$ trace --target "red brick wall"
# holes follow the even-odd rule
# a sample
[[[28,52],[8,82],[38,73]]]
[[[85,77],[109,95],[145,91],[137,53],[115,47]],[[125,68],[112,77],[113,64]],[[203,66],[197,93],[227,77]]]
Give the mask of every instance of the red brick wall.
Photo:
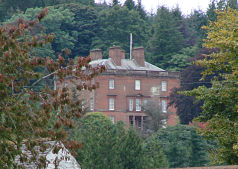
[[[100,86],[95,92],[94,99],[94,103],[95,107],[94,111],[105,112],[106,115],[112,115],[115,117],[115,121],[121,120],[128,124],[129,122],[128,107],[129,109],[129,98],[134,98],[133,107],[133,112],[137,113],[139,112],[135,112],[135,99],[137,98],[141,99],[142,104],[144,99],[149,100],[151,99],[156,100],[157,103],[160,104],[162,99],[167,101],[168,105],[169,101],[168,97],[171,89],[175,87],[179,87],[179,78],[157,77],[137,76],[115,75],[100,75],[94,80],[99,82]],[[115,99],[115,110],[110,112],[109,108],[109,98],[111,97]],[[162,93],[161,89],[161,81],[167,81],[167,91]],[[135,80],[140,80],[141,86],[140,84],[141,90],[135,90]],[[109,79],[114,79],[114,89],[109,89]],[[170,116],[174,119],[168,121],[168,124],[173,124],[177,122],[175,115]],[[168,107],[168,112],[176,112],[176,109],[173,107]],[[140,94],[144,96],[135,96]],[[130,95],[130,97],[127,96]]]
[[[135,111],[136,103],[136,99],[141,99],[142,105],[145,98],[148,102],[151,99],[156,101],[159,104],[161,104],[161,100],[166,100],[168,106],[169,101],[168,97],[170,93],[172,88],[179,87],[180,84],[179,77],[159,76],[152,76],[145,74],[141,74],[139,73],[136,75],[119,74],[115,73],[116,74],[102,74],[96,77],[91,83],[99,82],[99,87],[94,91],[90,93],[87,91],[81,92],[80,99],[84,99],[86,104],[85,107],[89,107],[89,101],[92,97],[94,101],[94,111],[98,112],[102,112],[106,115],[110,116],[114,116],[116,122],[120,120],[124,122],[129,126],[129,115],[138,116],[146,116],[141,112]],[[173,125],[179,121],[175,114],[171,114],[167,123],[167,125]],[[115,110],[111,111],[109,109],[109,98],[114,98],[115,102],[114,106]],[[165,92],[161,91],[161,82],[166,80],[167,84],[167,91]],[[114,89],[109,89],[109,79],[114,79]],[[140,80],[140,90],[135,90],[135,80]],[[129,111],[129,99],[133,99],[133,112]],[[168,107],[167,112],[176,112],[176,109],[173,107]],[[72,88],[73,84],[68,80],[67,83],[67,87]],[[61,88],[62,86],[57,85]]]

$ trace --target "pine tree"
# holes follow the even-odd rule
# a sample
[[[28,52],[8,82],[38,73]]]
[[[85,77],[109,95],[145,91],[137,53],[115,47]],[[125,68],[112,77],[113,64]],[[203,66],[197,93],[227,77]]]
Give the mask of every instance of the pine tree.
[[[136,7],[136,9],[139,13],[142,18],[145,19],[146,19],[147,14],[146,13],[142,5],[142,4],[141,0],[138,0]]]
[[[124,6],[125,6],[130,10],[135,9],[135,4],[133,0],[126,0],[124,4]]]
[[[119,4],[119,1],[117,0],[113,0],[113,6],[115,6]]]
[[[184,45],[184,38],[182,33],[180,30],[180,26],[176,20],[176,19],[175,15],[174,17],[171,11],[165,7],[160,7],[157,12],[157,17],[156,15],[155,21],[153,25],[153,34],[151,39],[150,40],[149,45],[149,49],[151,53],[150,60],[152,63],[165,69],[169,66],[169,59],[170,61],[172,55],[176,53],[182,49]]]

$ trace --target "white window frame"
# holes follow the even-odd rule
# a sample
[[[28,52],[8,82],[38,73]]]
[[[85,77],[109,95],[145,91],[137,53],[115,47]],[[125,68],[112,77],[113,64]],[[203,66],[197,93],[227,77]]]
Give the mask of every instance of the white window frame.
[[[90,110],[93,111],[94,109],[94,102],[93,98],[90,98]]]
[[[161,103],[162,112],[165,113],[167,112],[167,101],[166,100],[162,100]]]
[[[135,80],[135,90],[141,90],[141,83],[140,82],[142,81],[138,80]]]
[[[115,88],[114,83],[114,79],[109,79],[109,89],[114,89]]]
[[[141,99],[136,99],[136,111],[141,111]]]
[[[115,99],[113,98],[109,98],[109,110],[114,110],[115,108]]]
[[[115,117],[114,116],[110,116],[110,120],[111,120],[114,125],[115,123]]]
[[[133,111],[133,99],[129,99],[129,111]]]
[[[161,84],[161,91],[167,91],[167,81],[162,81]]]

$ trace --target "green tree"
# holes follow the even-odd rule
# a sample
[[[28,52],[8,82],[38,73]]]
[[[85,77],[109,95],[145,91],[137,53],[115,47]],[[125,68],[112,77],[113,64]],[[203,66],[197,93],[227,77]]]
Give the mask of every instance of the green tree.
[[[113,0],[113,6],[119,5],[119,1],[117,0]]]
[[[75,37],[74,47],[70,50],[72,51],[71,57],[82,56],[87,57],[89,54],[92,43],[93,38],[97,35],[99,31],[98,32],[99,27],[98,22],[97,11],[92,7],[86,6],[79,4],[74,4],[73,3],[69,4],[59,5],[59,10],[62,7],[69,10],[73,13],[73,18],[72,22],[69,23],[63,22],[61,26],[61,30],[65,32],[69,32],[71,36]]]
[[[164,154],[160,145],[158,141],[159,140],[154,139],[154,137],[149,137],[147,140],[146,139],[144,144],[145,148],[145,153],[146,157],[145,162],[145,168],[165,168],[169,167],[169,164],[167,159],[166,158],[165,154]]]
[[[214,22],[215,20],[216,22],[217,16],[216,10],[226,10],[228,8],[232,8],[237,10],[238,8],[237,0],[212,0],[209,5],[209,7],[207,11],[207,15],[209,20]]]
[[[115,147],[112,146],[115,145],[117,139],[117,133],[113,134],[113,132],[115,129],[114,125],[112,123],[109,118],[100,113],[91,113],[89,114],[88,114],[82,119],[80,123],[80,127],[75,131],[76,135],[76,137],[74,136],[78,141],[82,142],[82,149],[79,150],[78,153],[77,159],[82,167],[85,168],[93,168],[97,169],[102,168],[120,168],[120,164],[121,165],[119,161],[120,159],[118,155],[115,151]]]
[[[160,7],[157,12],[157,13],[154,24],[153,25],[153,34],[149,42],[149,47],[148,47],[151,54],[150,59],[149,57],[150,62],[156,65],[165,69],[169,66],[169,60],[171,59],[171,55],[173,55],[180,51],[184,46],[184,38],[182,33],[180,30],[180,26],[173,14],[170,10],[165,7]]]
[[[122,7],[118,5],[115,6],[110,8],[108,8],[99,12],[99,27],[100,31],[99,31],[97,36],[95,37],[93,41],[92,48],[100,48],[104,51],[107,51],[108,48],[114,45],[118,45],[122,47],[126,52],[128,57],[129,51],[130,33],[134,34],[133,35],[133,41],[134,46],[145,46],[146,42],[147,28],[147,23],[142,19],[137,11],[133,10],[129,11],[127,7]],[[104,53],[104,58],[106,55],[106,53]]]
[[[41,21],[42,29],[39,29],[40,25],[37,29],[32,32],[30,36],[33,35],[39,35],[39,36],[43,34],[54,33],[54,39],[50,47],[49,45],[45,46],[44,51],[40,51],[42,57],[50,56],[52,57],[56,54],[61,52],[62,49],[67,48],[71,50],[73,49],[77,40],[78,31],[62,29],[63,24],[68,24],[73,25],[74,23],[74,14],[68,9],[66,9],[62,7],[57,8],[53,7],[49,7],[48,9],[49,11],[47,16]],[[32,20],[37,17],[38,13],[44,9],[42,8],[28,8],[24,14],[18,14],[11,17],[7,22],[10,23],[14,21],[19,18],[22,18],[26,20]],[[53,53],[54,55],[51,54]]]
[[[106,168],[118,169],[123,168],[142,168],[144,161],[144,151],[143,147],[142,140],[139,136],[134,129],[127,130],[124,124],[120,122],[114,125],[109,118],[101,113],[89,113],[81,120],[78,127],[71,136],[81,142],[82,142],[82,149],[79,149],[77,159],[83,168],[93,168],[97,169]]]
[[[14,14],[16,14],[20,12],[25,12],[27,8],[45,7],[59,5],[59,4],[74,3],[86,5],[92,5],[94,4],[94,0],[20,0],[22,1],[14,0],[2,0],[0,4],[0,20],[3,21],[6,19],[7,19],[13,15]]]
[[[191,65],[191,62],[188,60],[190,60],[196,55],[198,51],[198,47],[196,46],[192,46],[194,47],[189,47],[181,49],[178,53],[172,56],[170,61],[168,62],[169,64],[168,68],[169,70],[178,71],[184,70],[186,68],[190,65]]]
[[[142,138],[138,135],[134,128],[130,128],[129,131],[127,131],[122,141],[121,148],[120,152],[122,153],[120,155],[122,159],[122,164],[123,164],[122,168],[126,168],[137,169],[142,168],[144,165],[145,152],[144,151],[143,142]],[[120,137],[120,136],[121,135],[117,136]]]
[[[0,27],[0,68],[0,155],[0,168],[20,168],[19,164],[14,163],[17,156],[22,163],[35,162],[38,168],[42,168],[46,166],[46,161],[45,157],[37,158],[39,153],[45,152],[46,148],[45,139],[50,139],[57,142],[65,142],[68,146],[78,148],[78,143],[67,140],[68,134],[68,130],[73,127],[75,120],[81,116],[82,109],[78,107],[79,103],[71,99],[69,94],[70,90],[66,88],[53,90],[49,86],[45,85],[40,91],[36,91],[34,87],[42,80],[54,75],[58,77],[60,82],[64,82],[64,78],[74,73],[79,74],[85,82],[103,70],[105,68],[91,68],[87,65],[91,59],[79,58],[77,69],[73,71],[74,66],[74,62],[70,59],[67,65],[60,53],[57,62],[48,57],[46,58],[39,57],[36,55],[32,56],[31,52],[35,47],[39,47],[53,41],[53,35],[46,35],[42,38],[36,36],[30,37],[26,34],[29,29],[33,29],[46,15],[48,11],[46,7],[38,16],[34,21],[26,21],[22,19],[18,20],[15,26],[4,25]],[[36,72],[36,68],[46,68],[49,72],[45,77],[42,73]],[[26,147],[25,151],[31,154],[31,158],[21,149],[24,143]],[[55,145],[55,154],[61,149]],[[83,74],[82,70],[84,66],[88,68]],[[83,88],[80,84],[77,89],[79,91]],[[87,88],[95,88],[95,86],[87,85]]]
[[[203,42],[202,41],[205,37],[206,39],[206,30],[202,29],[202,26],[204,26],[208,25],[208,12],[207,14],[200,10],[194,10],[186,20],[188,24],[188,26],[192,31],[194,37],[193,39],[198,47],[200,48],[201,47]]]
[[[196,133],[195,128],[189,126],[177,125],[175,126],[170,126],[166,128],[161,129],[154,134],[149,138],[147,139],[151,142],[154,142],[160,145],[160,146],[162,150],[165,154],[167,158],[170,167],[174,168],[179,167],[186,167],[203,166],[208,164],[208,146],[205,140],[200,136]]]
[[[142,5],[142,4],[141,0],[138,0],[137,2],[136,9],[139,13],[142,19],[143,18],[145,20],[147,16],[147,15]]]
[[[205,68],[203,72],[203,77],[213,74],[217,74],[217,76],[212,82],[212,86],[209,88],[203,86],[186,93],[189,95],[195,96],[198,100],[204,101],[202,108],[204,108],[199,118],[200,121],[208,122],[208,126],[201,132],[207,137],[217,141],[218,147],[214,153],[215,160],[220,163],[237,164],[238,160],[237,145],[238,145],[237,134],[238,129],[237,126],[238,96],[237,75],[238,73],[237,50],[238,35],[237,37],[238,11],[229,8],[228,9],[218,13],[217,22],[211,22],[209,26],[205,27],[208,31],[208,35],[205,41],[204,46],[210,49],[219,49],[216,51],[206,56],[205,59],[197,61],[197,64]]]
[[[130,10],[135,9],[135,4],[133,0],[126,0],[124,4],[124,6],[125,6]]]

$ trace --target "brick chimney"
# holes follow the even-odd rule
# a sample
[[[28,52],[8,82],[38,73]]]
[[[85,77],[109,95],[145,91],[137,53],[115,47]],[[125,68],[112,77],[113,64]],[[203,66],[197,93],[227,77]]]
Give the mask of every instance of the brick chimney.
[[[143,67],[145,66],[145,61],[144,48],[142,47],[136,47],[138,48],[133,48],[132,53],[132,59],[134,59],[138,65],[139,65]]]
[[[102,50],[100,49],[95,49],[90,51],[90,56],[91,60],[97,60],[102,59]]]
[[[119,46],[116,46],[109,48],[109,58],[111,58],[114,63],[118,66],[121,66],[121,60],[124,59],[125,59],[125,52],[122,50],[121,49]]]

